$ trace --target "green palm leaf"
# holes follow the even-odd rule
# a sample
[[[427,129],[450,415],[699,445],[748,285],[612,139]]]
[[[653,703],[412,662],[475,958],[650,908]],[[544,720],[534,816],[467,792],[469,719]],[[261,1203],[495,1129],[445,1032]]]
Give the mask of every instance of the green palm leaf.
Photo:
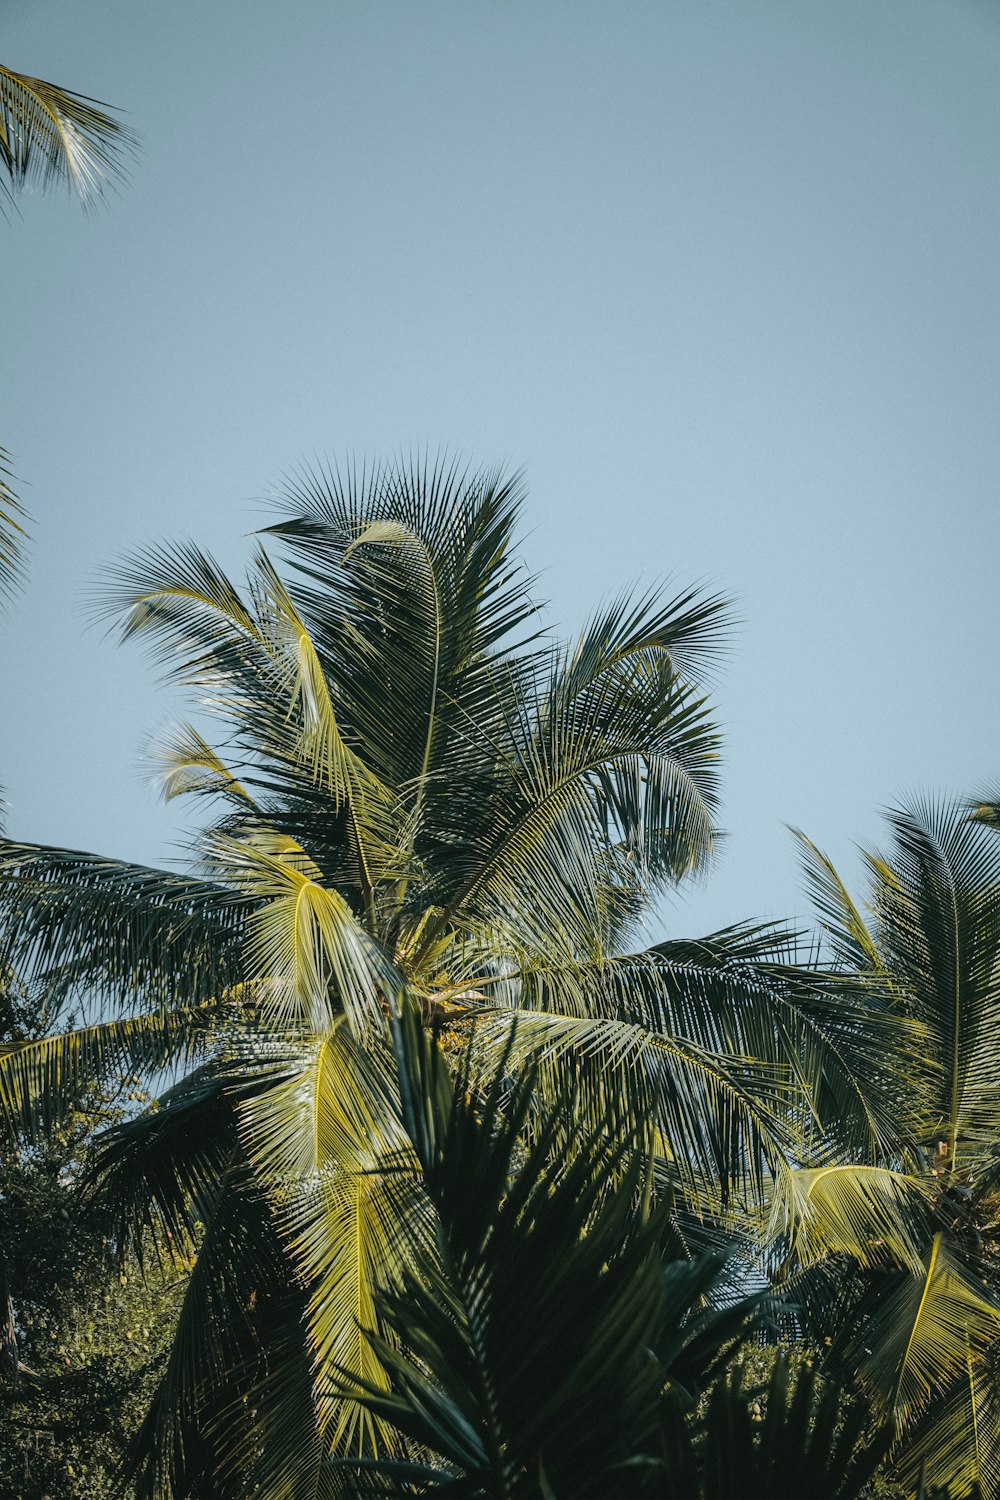
[[[136,148],[136,136],[96,101],[36,78],[0,66],[0,165],[12,188],[20,189],[35,182],[44,188],[61,179],[84,200],[101,191],[107,182],[123,179],[123,157]]]
[[[830,1255],[850,1255],[859,1265],[881,1269],[900,1264],[918,1275],[923,1271],[922,1253],[927,1240],[929,1221],[928,1187],[918,1179],[883,1167],[837,1164],[811,1169],[782,1169],[777,1174],[768,1239],[784,1242],[797,1262],[805,1266]]]
[[[397,1172],[408,1144],[399,1126],[395,1083],[388,1054],[359,1043],[343,1016],[280,1064],[273,1083],[240,1105],[242,1135],[309,1296],[308,1323],[320,1371],[346,1365],[377,1384],[384,1376],[361,1331],[374,1324],[376,1288],[406,1263],[402,1222],[403,1200],[389,1189],[386,1176]],[[363,1407],[340,1400],[327,1381],[320,1384],[320,1426],[333,1450],[360,1453],[386,1451],[385,1429]],[[404,1207],[412,1231],[422,1211],[417,1193],[409,1192]]]
[[[240,942],[250,903],[231,887],[78,852],[0,840],[0,916],[7,931],[7,959],[26,982],[36,976],[52,998],[88,994],[92,1001],[165,1008],[219,1001],[243,980],[244,963]]]
[[[178,1009],[113,1020],[70,1031],[29,1040],[0,1044],[0,1113],[11,1136],[33,1141],[71,1113],[87,1083],[134,1076],[149,1076],[169,1066],[182,1065],[209,1046],[218,1015],[213,1007]]]
[[[901,1428],[917,1417],[932,1397],[945,1393],[956,1377],[967,1369],[969,1357],[977,1360],[1000,1335],[1000,1299],[994,1299],[958,1260],[940,1231],[932,1239],[919,1275],[904,1275],[897,1280],[894,1291],[883,1301],[860,1336],[854,1351],[864,1376],[876,1387]]]

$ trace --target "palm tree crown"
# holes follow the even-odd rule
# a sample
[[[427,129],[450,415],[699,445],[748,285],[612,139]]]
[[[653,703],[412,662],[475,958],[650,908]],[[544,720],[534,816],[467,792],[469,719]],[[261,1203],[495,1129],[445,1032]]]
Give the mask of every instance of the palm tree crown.
[[[172,1056],[196,1065],[157,1109],[110,1135],[97,1170],[126,1240],[135,1222],[199,1245],[164,1388],[143,1435],[150,1495],[202,1476],[246,1475],[269,1445],[216,1418],[249,1403],[266,1361],[271,1419],[308,1431],[295,1460],[308,1468],[327,1450],[377,1453],[387,1436],[370,1409],[343,1399],[339,1368],[378,1384],[386,1375],[360,1330],[373,1326],[376,1292],[407,1252],[386,1175],[405,1148],[385,1016],[404,992],[489,1074],[534,1054],[542,1081],[575,1074],[581,1108],[602,1119],[609,1089],[619,1090],[658,1163],[657,1180],[717,1211],[736,1187],[757,1187],[836,1113],[846,1142],[866,1150],[892,1133],[891,1107],[878,1099],[870,1038],[896,1038],[899,1026],[882,998],[794,966],[782,932],[749,928],[630,952],[638,921],[659,889],[705,867],[712,848],[719,740],[702,684],[728,619],[718,597],[621,597],[598,613],[569,649],[546,637],[512,541],[523,489],[518,479],[442,462],[307,476],[289,489],[285,517],[265,533],[291,553],[290,581],[259,545],[242,590],[193,545],[151,548],[121,568],[103,603],[225,727],[218,748],[187,724],[161,748],[164,790],[211,800],[217,815],[197,842],[197,867],[184,877],[38,845],[3,845],[0,887],[18,968],[57,995],[89,995],[120,1016],[0,1059],[0,1097],[15,1128],[31,1129],[57,1106],[59,1082],[86,1067],[153,1066]],[[285,1473],[274,1493],[299,1493],[299,1469]]]

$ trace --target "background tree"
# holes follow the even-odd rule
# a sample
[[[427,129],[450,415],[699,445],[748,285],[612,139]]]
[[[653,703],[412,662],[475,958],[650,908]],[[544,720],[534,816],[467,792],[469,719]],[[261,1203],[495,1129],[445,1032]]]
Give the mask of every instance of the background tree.
[[[804,839],[810,888],[837,965],[884,992],[893,1008],[918,1027],[919,1051],[901,1077],[895,1070],[884,1086],[901,1125],[898,1151],[861,1160],[836,1157],[819,1168],[782,1173],[771,1228],[787,1249],[788,1265],[809,1268],[799,1287],[814,1294],[817,1333],[834,1339],[834,1360],[856,1367],[893,1417],[900,1433],[900,1472],[910,1485],[924,1464],[928,1483],[948,1484],[960,1496],[977,1483],[990,1495],[1000,1486],[1000,1389],[994,1376],[1000,1333],[1000,1153],[1000,1062],[995,1040],[1000,1022],[1000,841],[961,804],[917,802],[890,814],[892,849],[865,855],[871,885],[866,915],[854,904],[829,861]]]
[[[79,1188],[93,1134],[135,1107],[137,1080],[121,1079],[111,1091],[83,1090],[58,1122],[31,1141],[6,1135],[0,1155],[0,1202],[3,1230],[0,1240],[0,1295],[4,1314],[0,1400],[0,1493],[25,1500],[103,1500],[114,1491],[114,1478],[153,1391],[166,1354],[173,1313],[187,1269],[171,1260],[147,1264],[145,1276],[133,1261],[121,1262],[109,1238],[106,1217],[81,1201]],[[44,1034],[52,1022],[38,996],[30,996],[9,980],[0,989],[0,1054]]]

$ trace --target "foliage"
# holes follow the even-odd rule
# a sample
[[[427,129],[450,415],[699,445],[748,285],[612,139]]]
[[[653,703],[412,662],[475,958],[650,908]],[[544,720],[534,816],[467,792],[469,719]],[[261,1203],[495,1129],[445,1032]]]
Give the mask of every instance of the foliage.
[[[182,1264],[148,1264],[145,1278],[131,1259],[123,1263],[114,1252],[101,1214],[81,1202],[78,1187],[94,1132],[114,1121],[128,1102],[128,1082],[112,1093],[87,1090],[78,1095],[74,1108],[36,1144],[27,1147],[10,1138],[0,1157],[0,1199],[3,1229],[0,1238],[0,1279],[7,1332],[0,1386],[0,1493],[23,1500],[96,1500],[112,1494],[114,1477],[149,1400],[166,1353],[174,1304],[186,1272]],[[8,981],[0,993],[5,1044],[21,1041],[46,1023],[46,1016]]]
[[[567,1162],[560,1137],[576,1115],[571,1094],[538,1116],[530,1068],[507,1098],[498,1079],[485,1096],[468,1092],[468,1077],[453,1085],[444,1059],[409,1009],[393,1021],[404,1123],[417,1158],[434,1222],[434,1253],[417,1244],[418,1262],[402,1283],[376,1296],[379,1330],[367,1334],[388,1378],[389,1391],[356,1379],[364,1405],[391,1421],[417,1448],[408,1461],[371,1459],[357,1467],[357,1493],[434,1494],[485,1500],[655,1496],[664,1499],[731,1497],[737,1473],[740,1495],[844,1500],[861,1495],[888,1447],[889,1431],[871,1431],[867,1405],[820,1379],[809,1364],[776,1359],[765,1387],[744,1384],[745,1364],[734,1363],[760,1315],[760,1296],[711,1306],[721,1278],[719,1258],[680,1259],[670,1213],[642,1211],[643,1158],[610,1101],[604,1129],[589,1136]],[[404,1347],[386,1341],[391,1329]]]
[[[111,1134],[102,1152],[102,1183],[136,1231],[181,1233],[198,1261],[178,1321],[173,1354],[146,1430],[144,1494],[248,1482],[246,1465],[268,1467],[225,1413],[250,1410],[255,1369],[266,1366],[275,1408],[286,1391],[300,1434],[296,1465],[266,1476],[275,1497],[315,1485],[324,1450],[373,1454],[396,1441],[375,1414],[331,1391],[329,1372],[338,1366],[380,1377],[360,1328],[370,1324],[376,1287],[404,1270],[411,1256],[385,1170],[402,1146],[385,1006],[402,992],[441,1024],[456,1055],[470,1045],[485,1087],[500,1066],[514,1074],[537,1058],[539,1089],[555,1098],[572,1076],[581,1126],[601,1121],[613,1095],[658,1161],[654,1178],[701,1215],[760,1198],[790,1152],[807,1159],[820,1141],[871,1151],[895,1137],[885,1060],[907,1058],[907,1025],[879,991],[800,964],[788,933],[749,925],[695,941],[633,948],[643,914],[661,889],[706,868],[712,851],[719,738],[703,685],[728,625],[724,601],[689,593],[613,600],[568,648],[547,636],[513,541],[523,491],[518,479],[441,462],[308,476],[290,486],[284,518],[267,534],[292,556],[288,581],[260,546],[241,589],[193,545],[151,548],[121,567],[103,605],[223,722],[221,750],[186,725],[161,750],[164,790],[208,801],[215,819],[197,841],[198,865],[182,876],[69,851],[12,843],[0,846],[0,900],[18,969],[64,999],[85,997],[116,1017],[0,1061],[0,1103],[32,1128],[57,1113],[67,1083],[86,1069],[131,1071],[166,1061],[201,1069],[148,1121]]]
[[[990,1495],[1000,1486],[1000,1410],[993,1370],[1000,1331],[1000,1263],[996,1257],[1000,1154],[1000,1067],[996,1045],[1000,1006],[1000,844],[982,816],[971,821],[965,805],[918,803],[891,814],[892,850],[865,856],[872,884],[866,916],[851,900],[828,860],[804,840],[810,886],[835,958],[864,981],[883,988],[891,1004],[920,1028],[922,1055],[894,1085],[894,1106],[901,1125],[899,1150],[881,1160],[833,1162],[821,1171],[785,1173],[773,1221],[807,1301],[812,1281],[813,1328],[832,1342],[834,1362],[856,1369],[898,1425],[900,1477],[912,1488],[922,1465],[928,1484],[949,1485],[957,1496],[978,1484]]]
[[[135,135],[98,102],[45,81],[0,66],[0,190],[8,195],[35,183],[43,188],[61,180],[84,201],[101,192],[108,183],[123,176],[122,157],[135,148]]]

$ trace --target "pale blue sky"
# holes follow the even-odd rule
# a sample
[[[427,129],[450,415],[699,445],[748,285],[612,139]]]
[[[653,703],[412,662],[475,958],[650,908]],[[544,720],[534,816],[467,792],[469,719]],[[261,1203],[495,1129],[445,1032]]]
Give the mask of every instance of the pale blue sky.
[[[81,594],[108,559],[151,538],[192,536],[236,568],[267,491],[302,458],[446,443],[477,460],[527,466],[526,553],[561,625],[575,630],[596,601],[629,581],[706,580],[736,596],[744,622],[716,696],[727,734],[723,823],[730,835],[711,880],[664,915],[670,930],[694,934],[746,916],[792,916],[804,909],[787,821],[802,826],[856,878],[852,844],[879,836],[878,808],[913,789],[975,794],[1000,783],[1000,700],[995,626],[1000,555],[1000,3],[965,0],[667,0],[651,3],[251,0],[0,0],[1,60],[123,107],[145,142],[129,188],[90,218],[58,194],[24,200],[21,217],[3,225],[0,441],[12,451],[36,525],[30,587],[0,628],[3,667],[0,763],[12,834],[156,863],[173,858],[191,812],[158,804],[141,761],[144,745],[179,710],[140,655],[84,628]]]

